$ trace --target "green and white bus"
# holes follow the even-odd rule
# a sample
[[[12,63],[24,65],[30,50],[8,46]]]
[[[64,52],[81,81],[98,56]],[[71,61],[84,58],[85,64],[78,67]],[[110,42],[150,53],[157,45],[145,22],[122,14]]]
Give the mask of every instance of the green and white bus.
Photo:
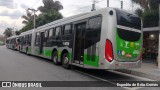
[[[13,50],[18,50],[19,45],[19,41],[18,36],[12,36],[6,39],[6,47]]]
[[[120,9],[112,8],[105,8],[102,9],[74,16],[57,20],[42,26],[38,27],[37,28],[23,33],[19,35],[20,41],[19,50],[28,54],[34,55],[52,60],[54,64],[61,64],[65,68],[69,68],[70,65],[73,65],[85,68],[100,69],[120,69],[137,68],[141,66],[141,60],[142,38],[143,37],[141,19],[136,15]]]

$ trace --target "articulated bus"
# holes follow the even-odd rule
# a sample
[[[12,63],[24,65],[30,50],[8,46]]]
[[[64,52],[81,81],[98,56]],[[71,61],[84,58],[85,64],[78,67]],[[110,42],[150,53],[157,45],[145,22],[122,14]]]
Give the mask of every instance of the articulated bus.
[[[24,53],[29,54],[28,52],[31,52],[30,50],[31,50],[31,38],[32,38],[32,33],[34,30],[30,30],[22,33],[18,36],[20,42],[19,42],[19,46],[18,49],[20,52],[24,52]],[[30,54],[31,54],[31,53]]]
[[[7,37],[6,43],[6,47],[10,49],[17,50],[18,50],[19,45],[19,41],[18,36],[12,36],[8,38]]]
[[[69,68],[70,65],[73,65],[85,68],[100,69],[120,69],[137,68],[141,66],[141,61],[142,37],[143,37],[142,32],[142,28],[141,19],[136,15],[120,9],[112,8],[106,8],[102,9],[83,14],[78,15],[54,21],[45,25],[41,26],[23,33],[19,35],[20,42],[19,49],[22,52],[33,55],[45,58],[52,60],[54,64],[61,64],[65,68]]]

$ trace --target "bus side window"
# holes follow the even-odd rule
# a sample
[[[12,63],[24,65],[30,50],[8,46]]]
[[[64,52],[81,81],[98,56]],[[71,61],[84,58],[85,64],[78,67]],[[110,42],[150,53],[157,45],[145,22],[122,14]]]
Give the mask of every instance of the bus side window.
[[[31,45],[32,34],[29,34],[29,45]]]
[[[49,30],[49,37],[52,37],[53,35],[53,28]]]
[[[86,31],[86,37],[85,44],[85,48],[87,48],[93,45],[99,41],[100,41],[101,26],[102,18],[101,16],[97,16],[89,18],[88,25],[89,27]]]
[[[53,28],[52,37],[56,36],[55,35],[55,28]]]
[[[45,30],[45,38],[48,38],[49,31],[47,30]]]
[[[93,30],[93,29],[97,29],[101,27],[102,17],[101,16],[97,16],[97,17],[90,18],[88,24],[89,24],[89,28]]]
[[[39,44],[39,34],[40,36],[39,32],[37,33],[36,34],[35,46],[38,46]]]
[[[71,40],[72,30],[72,24],[66,24],[68,25],[64,25],[63,28],[63,35],[62,40]]]
[[[49,32],[48,41],[48,45],[49,47],[53,45],[50,44],[52,44],[53,34],[53,28],[51,28],[50,30],[49,28]]]
[[[61,27],[57,27],[55,30],[55,36],[57,36],[61,35]]]
[[[26,35],[26,40],[25,38],[26,42],[26,45],[28,45],[28,35]]]
[[[48,35],[49,33],[48,32],[50,31],[46,30],[45,29],[44,40],[43,45],[46,46],[47,46],[48,40]]]
[[[24,40],[24,45],[26,45],[26,37],[24,35],[23,42]]]
[[[64,35],[71,34],[72,34],[72,25],[70,24],[66,25],[64,27]]]
[[[21,45],[23,45],[23,41],[24,43],[23,38],[25,37],[21,36]]]

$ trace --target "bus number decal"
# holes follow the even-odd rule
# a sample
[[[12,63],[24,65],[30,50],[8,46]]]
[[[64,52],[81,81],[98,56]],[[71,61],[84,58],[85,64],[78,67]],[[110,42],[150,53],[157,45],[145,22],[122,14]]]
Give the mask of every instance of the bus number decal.
[[[63,45],[69,45],[69,42],[63,42]]]

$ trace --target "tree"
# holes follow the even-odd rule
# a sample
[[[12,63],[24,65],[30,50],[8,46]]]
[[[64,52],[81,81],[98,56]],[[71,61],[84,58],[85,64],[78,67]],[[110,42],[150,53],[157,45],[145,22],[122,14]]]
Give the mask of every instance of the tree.
[[[40,26],[53,21],[63,18],[63,16],[61,15],[62,14],[56,11],[51,11],[53,12],[44,13],[39,16],[36,20],[36,27]]]
[[[32,13],[27,10],[26,12],[27,14],[22,16],[23,19],[25,19],[21,22],[26,25],[30,22],[33,22],[34,18],[34,15],[30,14]]]
[[[34,22],[29,22],[28,24],[23,27],[20,31],[20,33],[30,30],[34,28],[33,23]]]
[[[26,31],[27,31],[34,28],[33,24],[34,16],[34,15],[30,14],[32,13],[30,12],[28,10],[26,11],[27,15],[23,15],[22,18],[25,19],[21,22],[26,25],[18,32],[20,33]],[[37,17],[37,15],[35,15],[35,17]]]
[[[160,0],[149,0],[150,9],[158,9],[159,8]]]
[[[5,34],[6,37],[8,37],[12,36],[12,33],[13,29],[11,28],[6,28],[3,34]]]
[[[131,0],[132,2],[137,4],[141,6],[141,9],[139,8],[135,10],[135,13],[141,17],[142,17],[143,23],[143,27],[153,27],[158,26],[158,17],[159,19],[158,15],[159,17],[158,9],[160,1],[160,0]]]
[[[154,9],[158,9],[160,1],[160,0],[131,0],[132,2],[137,4],[141,6],[144,10]]]
[[[20,31],[15,31],[16,36],[17,35],[20,35]]]
[[[141,17],[142,17],[143,11],[141,8],[139,8],[135,10],[135,14],[136,14]]]
[[[41,10],[39,11],[43,13],[48,12],[57,11],[57,12],[62,9],[63,9],[63,7],[60,1],[47,0],[43,0],[43,2],[44,6],[43,6],[38,7],[38,10]]]
[[[44,6],[41,6],[37,9],[41,11],[41,15],[40,13],[37,17],[36,15],[36,27],[40,26],[53,21],[59,19],[63,18],[62,14],[58,11],[64,8],[63,7],[61,4],[62,3],[58,1],[48,0],[43,0],[43,2]],[[30,30],[34,28],[33,23],[34,16],[28,11],[26,11],[27,15],[26,16],[24,15],[21,17],[25,19],[22,23],[26,25],[20,30],[20,33],[23,32]]]
[[[61,3],[62,2],[50,0],[43,0],[43,2],[44,6],[37,7],[39,8],[37,9],[41,11],[41,13],[36,20],[36,27],[40,26],[53,21],[63,18],[62,14],[58,11],[64,8],[63,7]]]
[[[158,10],[146,10],[148,11],[144,11],[142,17],[143,23],[143,27],[154,27],[158,26],[159,18],[158,20],[159,16]]]
[[[134,3],[140,5],[143,9],[148,10],[149,8],[149,0],[130,0]]]

